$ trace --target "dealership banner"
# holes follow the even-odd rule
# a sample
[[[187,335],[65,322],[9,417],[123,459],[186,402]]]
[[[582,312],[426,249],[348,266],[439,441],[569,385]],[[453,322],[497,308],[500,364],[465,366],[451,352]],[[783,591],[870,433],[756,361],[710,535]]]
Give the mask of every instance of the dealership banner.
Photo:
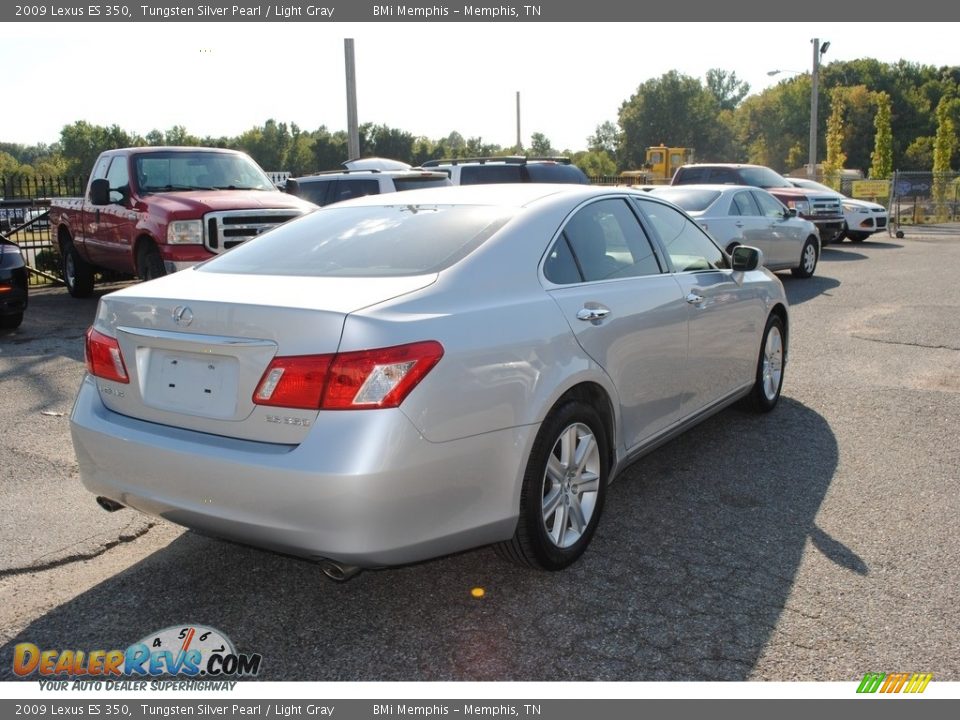
[[[858,3],[837,3],[833,0],[808,0],[801,4],[787,6],[762,0],[733,0],[727,3],[710,3],[700,0],[689,3],[627,3],[622,0],[543,0],[539,3],[371,2],[320,0],[313,2],[292,1],[276,3],[241,0],[226,2],[193,0],[107,3],[78,0],[60,0],[55,2],[13,3],[0,6],[0,21],[27,22],[310,22],[546,22],[760,21],[805,22],[820,19],[834,21],[863,21],[864,6]],[[910,3],[881,2],[869,5],[871,25],[881,21],[906,22],[956,20],[960,14],[960,4],[944,3],[940,0],[915,0]],[[896,42],[896,27],[885,31],[877,29],[878,42]],[[728,42],[749,42],[749,31],[738,39],[734,32],[726,36]]]
[[[927,700],[913,702],[908,710],[899,702],[875,702],[859,700],[641,700],[619,699],[569,700],[558,699],[536,700],[412,700],[408,699],[378,700],[337,699],[233,700],[212,699],[140,700],[118,698],[114,700],[36,700],[21,702],[0,699],[0,718],[24,717],[39,720],[77,716],[138,720],[190,716],[216,717],[301,718],[348,720],[394,720],[412,718],[442,718],[446,720],[486,718],[520,718],[534,720],[581,720],[586,717],[609,718],[718,717],[747,720],[776,718],[780,720],[807,720],[811,717],[843,717],[852,720],[898,720],[908,715],[913,720],[923,720],[955,716],[957,701]]]

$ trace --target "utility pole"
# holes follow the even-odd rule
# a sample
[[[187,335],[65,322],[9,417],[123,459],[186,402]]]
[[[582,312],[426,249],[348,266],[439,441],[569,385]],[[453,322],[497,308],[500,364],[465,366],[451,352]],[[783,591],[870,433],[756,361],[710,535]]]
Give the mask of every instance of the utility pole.
[[[516,151],[518,154],[522,152],[521,127],[520,93],[518,90],[516,93]]]
[[[825,53],[830,45],[829,41],[820,44],[819,37],[811,40],[813,47],[813,61],[811,83],[811,105],[810,116],[809,149],[808,177],[812,179],[816,178],[817,150],[818,109],[819,79],[819,71],[821,55]]]
[[[358,121],[354,47],[354,39],[344,39],[345,55],[346,84],[347,96],[347,118],[348,152],[349,159],[359,158],[360,154]]]

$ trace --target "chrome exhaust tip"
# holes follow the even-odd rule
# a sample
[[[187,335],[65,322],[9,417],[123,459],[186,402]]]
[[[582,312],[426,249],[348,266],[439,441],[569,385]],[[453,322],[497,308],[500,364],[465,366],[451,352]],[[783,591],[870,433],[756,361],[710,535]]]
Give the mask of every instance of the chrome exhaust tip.
[[[101,496],[97,496],[96,499],[97,504],[103,509],[108,512],[115,512],[124,508],[125,506],[111,499]]]
[[[324,559],[320,561],[321,571],[329,578],[338,582],[345,582],[361,572],[362,568],[356,566],[348,565],[329,559]]]

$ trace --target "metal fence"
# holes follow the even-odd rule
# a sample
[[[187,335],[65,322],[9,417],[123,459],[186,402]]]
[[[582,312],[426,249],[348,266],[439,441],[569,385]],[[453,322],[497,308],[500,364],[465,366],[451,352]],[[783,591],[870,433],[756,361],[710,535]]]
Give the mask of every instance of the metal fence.
[[[890,214],[889,232],[892,236],[903,237],[907,234],[960,234],[960,173],[955,172],[937,173],[896,171],[892,182],[888,207]]]

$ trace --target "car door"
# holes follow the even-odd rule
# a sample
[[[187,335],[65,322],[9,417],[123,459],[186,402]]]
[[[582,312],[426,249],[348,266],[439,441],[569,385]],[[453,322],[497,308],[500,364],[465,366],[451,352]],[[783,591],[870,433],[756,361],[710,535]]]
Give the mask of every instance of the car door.
[[[744,273],[728,269],[725,255],[699,226],[676,208],[645,198],[636,201],[652,231],[661,244],[674,277],[680,286],[689,316],[689,346],[686,367],[686,390],[680,410],[680,417],[691,416],[751,382],[755,373],[758,352],[757,341],[765,320],[764,304],[744,281]]]
[[[110,190],[109,196],[110,204],[100,207],[100,224],[96,254],[91,250],[91,256],[95,263],[107,267],[134,270],[130,265],[133,260],[132,245],[136,236],[138,213],[131,208],[128,160],[127,156],[119,155],[113,158],[106,175]]]
[[[543,270],[549,294],[557,302],[582,348],[609,376],[617,390],[621,413],[622,438],[628,450],[676,421],[684,394],[684,368],[687,350],[687,309],[680,287],[647,238],[632,207],[624,197],[596,200],[577,209],[568,219],[544,261]]]
[[[731,205],[731,214],[735,214],[734,220],[740,230],[741,244],[756,247],[763,251],[765,258],[773,249],[770,236],[769,222],[763,215],[751,191],[743,190],[734,194]]]
[[[767,192],[757,190],[752,192],[768,226],[771,246],[769,254],[765,251],[768,265],[779,267],[792,267],[799,263],[801,247],[805,238],[800,236],[799,227],[796,223],[791,223],[787,208],[782,203]]]

